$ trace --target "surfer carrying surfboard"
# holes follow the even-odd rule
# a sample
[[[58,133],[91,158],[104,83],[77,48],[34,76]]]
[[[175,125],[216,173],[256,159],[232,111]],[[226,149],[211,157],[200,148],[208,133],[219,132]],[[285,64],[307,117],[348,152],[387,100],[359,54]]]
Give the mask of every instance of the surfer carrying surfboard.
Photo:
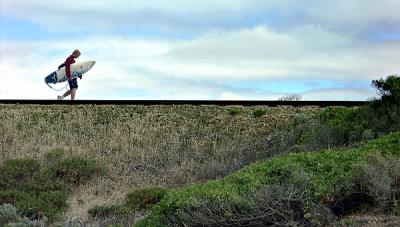
[[[65,70],[66,76],[68,79],[68,81],[70,89],[61,96],[58,96],[57,99],[60,100],[61,100],[70,95],[71,95],[71,100],[74,100],[75,98],[76,90],[78,89],[77,78],[71,78],[71,71],[70,66],[75,63],[75,59],[79,57],[81,54],[79,50],[77,49],[73,51],[73,52],[66,60],[63,64],[58,67],[61,68],[65,66]],[[80,79],[82,79],[82,76],[79,76]]]

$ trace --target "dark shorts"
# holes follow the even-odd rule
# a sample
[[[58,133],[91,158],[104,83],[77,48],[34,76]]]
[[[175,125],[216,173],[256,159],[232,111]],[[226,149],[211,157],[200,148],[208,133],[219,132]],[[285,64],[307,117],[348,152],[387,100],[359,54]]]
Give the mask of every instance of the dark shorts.
[[[70,89],[75,89],[73,88],[77,89],[78,88],[77,79],[78,78],[74,78],[74,79],[68,81]]]

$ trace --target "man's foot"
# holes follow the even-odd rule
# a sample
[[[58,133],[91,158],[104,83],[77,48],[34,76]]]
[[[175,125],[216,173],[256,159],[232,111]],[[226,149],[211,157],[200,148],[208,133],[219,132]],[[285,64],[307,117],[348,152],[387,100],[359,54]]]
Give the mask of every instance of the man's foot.
[[[57,96],[57,100],[63,100],[63,97],[59,95]]]

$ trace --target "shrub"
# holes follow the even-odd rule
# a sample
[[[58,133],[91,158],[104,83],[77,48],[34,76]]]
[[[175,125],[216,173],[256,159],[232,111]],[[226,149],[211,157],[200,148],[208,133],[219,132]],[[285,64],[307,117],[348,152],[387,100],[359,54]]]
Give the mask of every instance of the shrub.
[[[382,102],[391,104],[395,104],[400,102],[400,77],[397,75],[390,75],[385,79],[372,80],[372,86],[376,88],[381,95],[382,101]]]
[[[19,213],[32,219],[37,219],[41,218],[45,216],[52,219],[56,218],[59,214],[67,208],[67,204],[66,202],[67,198],[67,194],[64,192],[54,191],[56,192],[36,192],[34,191],[28,192],[13,190],[7,191],[0,191],[0,203],[8,203],[13,204],[19,211]]]
[[[165,196],[169,189],[167,189],[156,187],[149,188],[139,189],[127,194],[125,204],[120,204],[101,206],[96,206],[92,208],[88,211],[89,215],[93,218],[100,219],[103,224],[107,222],[107,226],[110,224],[124,224],[129,225],[134,222],[135,217],[135,213],[139,210],[145,209],[149,209],[156,204]]]
[[[11,205],[9,204],[4,204],[0,205],[0,226],[22,226],[43,227],[47,225],[47,218],[43,218],[39,220],[31,220],[25,217],[20,217],[17,213],[17,209]]]
[[[362,141],[366,141],[371,140],[375,138],[375,134],[372,129],[365,129],[362,134]]]
[[[67,207],[66,202],[66,195],[63,189],[63,186],[49,180],[41,177],[42,166],[38,161],[31,159],[16,159],[14,160],[7,160],[1,168],[0,166],[0,204],[7,203],[13,204],[18,209],[21,214],[30,218],[39,218],[43,216],[54,218],[56,214],[62,211]]]
[[[191,204],[182,212],[177,216],[168,218],[171,226],[182,224],[192,226],[285,226],[298,225],[303,226],[318,225],[322,226],[330,223],[335,219],[329,209],[323,205],[314,203],[307,192],[307,179],[302,176],[300,182],[294,184],[288,181],[283,183],[278,184],[266,185],[254,192],[248,193],[243,200],[236,201],[227,199],[217,200],[205,199],[199,198],[199,200]],[[296,170],[291,174],[296,174],[303,175]]]
[[[40,167],[40,163],[38,161],[31,159],[16,159],[14,160],[9,160],[5,161],[4,165],[0,167],[0,190],[3,190],[16,187],[20,187],[29,182],[33,180],[35,173],[39,171]]]
[[[381,212],[386,212],[395,210],[396,206],[395,202],[400,199],[400,160],[396,157],[391,155],[387,156],[383,156],[380,154],[376,154],[371,157],[367,163],[355,167],[354,171],[355,177],[353,180],[360,188],[360,192],[365,194],[373,199],[374,207],[378,208]]]
[[[350,123],[352,122],[349,122],[351,115],[354,111],[354,109],[343,107],[326,107],[319,115],[319,119],[322,124],[337,125],[346,128],[348,128]]]
[[[60,161],[64,156],[64,150],[60,148],[56,148],[47,153],[45,157],[46,159],[46,163],[49,165],[51,165]]]
[[[311,133],[312,128],[314,127],[312,122],[307,121],[303,124],[300,124],[288,129],[281,130],[271,134],[263,141],[255,146],[248,146],[242,149],[242,153],[244,158],[244,164],[249,164],[256,161],[262,160],[273,157],[273,156],[286,154],[290,152],[298,152],[305,151],[306,148],[305,145],[308,140]]]
[[[134,191],[128,194],[126,200],[126,205],[134,209],[148,209],[159,202],[167,193],[168,189],[156,187],[151,187],[153,188],[149,188],[139,189]]]
[[[229,115],[234,116],[241,114],[243,111],[241,109],[237,108],[232,108],[234,109],[229,109],[229,112],[228,110]]]
[[[20,220],[21,219],[17,213],[17,211],[15,207],[14,207],[10,204],[5,203],[1,205],[0,206],[0,226],[4,226],[7,224],[11,222],[16,222]]]
[[[294,127],[308,123],[307,122],[307,116],[306,118],[305,114],[300,113],[296,113],[295,115],[294,113],[293,124]]]
[[[371,154],[367,161],[354,166],[350,172],[351,176],[341,185],[341,188],[335,196],[335,199],[331,205],[334,212],[338,215],[347,215],[352,213],[373,210],[383,213],[391,212],[396,215],[397,211],[400,194],[400,161],[397,156],[389,155],[385,155],[379,154]]]
[[[121,205],[111,205],[109,206],[94,206],[96,207],[90,209],[88,212],[89,215],[94,218],[99,218],[103,219],[113,217],[122,217],[133,212],[132,210],[125,206]]]
[[[284,94],[286,95],[278,99],[280,101],[298,101],[302,100],[302,98],[301,94],[291,93],[287,93],[289,94]]]
[[[46,155],[46,163],[44,164],[32,159],[23,159],[7,160],[0,168],[0,204],[8,203],[13,205],[18,211],[18,213],[30,219],[39,220],[46,217],[54,221],[67,207],[67,192],[77,185],[91,179],[99,173],[103,173],[103,169],[96,164],[95,162],[80,158],[62,159],[62,150],[58,149],[52,151]],[[23,223],[28,223],[25,219],[21,219]]]
[[[260,109],[258,109],[253,112],[253,117],[258,118],[264,116],[266,114],[266,110]]]
[[[368,126],[359,114],[369,108],[362,107],[358,108],[334,107],[329,107],[322,111],[319,116],[320,125],[326,125],[333,130],[340,133],[340,137],[342,138],[341,144],[338,144],[338,146],[345,144],[349,144],[360,141],[362,138],[363,131],[368,128]]]
[[[372,86],[376,88],[381,95],[381,99],[373,101],[370,105],[373,114],[369,120],[369,122],[374,123],[371,128],[376,132],[381,133],[385,133],[400,130],[400,77],[397,75],[389,75],[386,79],[372,80]]]
[[[98,166],[96,162],[79,157],[73,157],[71,158],[67,158],[60,161],[56,163],[50,167],[48,172],[50,176],[61,181],[66,184],[79,185],[85,182],[94,178],[94,177],[104,175],[106,171],[102,167]]]
[[[33,216],[38,213],[38,212],[42,206],[38,200],[36,199],[32,193],[15,190],[9,190],[7,191],[0,191],[0,203],[9,203],[14,205],[19,209],[21,214],[26,215],[30,217]]]
[[[310,151],[315,151],[324,149],[328,148],[329,149],[337,147],[346,145],[348,141],[348,137],[347,134],[344,129],[339,127],[328,125],[318,125],[313,129],[311,134],[306,144],[306,148]]]
[[[338,147],[347,146],[362,140],[364,141],[374,139],[376,134],[372,130],[365,127],[365,123],[361,121],[360,112],[362,110],[342,107],[329,107],[321,111],[317,122],[307,119],[303,114],[295,114],[292,127],[278,131],[268,136],[263,144],[254,150],[246,149],[245,155],[249,157],[245,164],[247,164],[253,161],[261,160],[276,155],[280,155],[291,152],[312,151],[317,151],[323,149],[332,149]]]
[[[378,91],[381,95],[381,98],[373,101],[368,105],[356,108],[334,107],[325,108],[319,115],[319,124],[310,135],[309,139],[306,144],[308,149],[315,150],[326,148],[330,148],[350,145],[362,141],[374,139],[377,136],[391,132],[400,130],[400,77],[393,75],[385,79],[373,80],[372,84]]]
[[[323,202],[335,201],[334,195],[338,195],[344,183],[353,176],[348,172],[355,166],[366,162],[370,157],[370,155],[379,151],[383,155],[390,154],[400,157],[400,133],[394,133],[370,142],[360,147],[354,148],[330,150],[326,150],[318,153],[299,153],[278,157],[251,165],[223,179],[219,180],[210,181],[205,184],[194,185],[179,191],[173,191],[169,193],[157,204],[152,208],[151,213],[147,218],[136,225],[141,226],[157,226],[170,221],[169,217],[172,217],[179,222],[183,216],[183,212],[188,208],[195,206],[200,201],[230,201],[234,204],[238,204],[245,199],[247,194],[258,190],[267,185],[279,184],[285,181],[288,177],[288,173],[293,172],[293,169],[297,169],[302,168],[309,177],[310,184],[307,190],[312,201]],[[305,213],[312,213],[316,216],[325,214],[317,209]],[[305,217],[311,214],[304,214]],[[179,226],[185,223],[178,223]]]
[[[376,130],[375,124],[380,124],[375,121],[375,114],[373,109],[368,106],[363,106],[355,108],[337,107],[326,107],[319,115],[319,121],[309,134],[307,139],[304,144],[307,150],[319,150],[327,148],[332,148],[352,145],[361,141],[373,140],[377,134],[383,130]]]
[[[25,217],[20,220],[20,221],[12,223],[8,223],[7,227],[9,226],[10,227],[44,227],[48,226],[48,220],[45,218],[44,218],[40,220],[31,220]]]
[[[64,211],[68,206],[67,202],[68,196],[66,192],[64,191],[46,191],[48,192],[43,192],[39,194],[37,199],[39,200],[42,206],[38,213],[43,213],[52,218],[54,217],[58,217],[58,215]]]
[[[135,209],[130,208],[123,204],[124,205],[96,206],[88,211],[90,217],[95,220],[96,225],[103,226],[131,226],[135,223],[136,215],[137,210]]]

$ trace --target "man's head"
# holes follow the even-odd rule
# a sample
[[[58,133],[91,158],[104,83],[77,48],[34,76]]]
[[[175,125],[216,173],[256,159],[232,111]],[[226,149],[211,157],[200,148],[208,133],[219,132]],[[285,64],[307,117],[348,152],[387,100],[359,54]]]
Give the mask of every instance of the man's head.
[[[80,55],[81,54],[79,50],[77,49],[73,51],[72,56],[76,58],[78,58]]]

